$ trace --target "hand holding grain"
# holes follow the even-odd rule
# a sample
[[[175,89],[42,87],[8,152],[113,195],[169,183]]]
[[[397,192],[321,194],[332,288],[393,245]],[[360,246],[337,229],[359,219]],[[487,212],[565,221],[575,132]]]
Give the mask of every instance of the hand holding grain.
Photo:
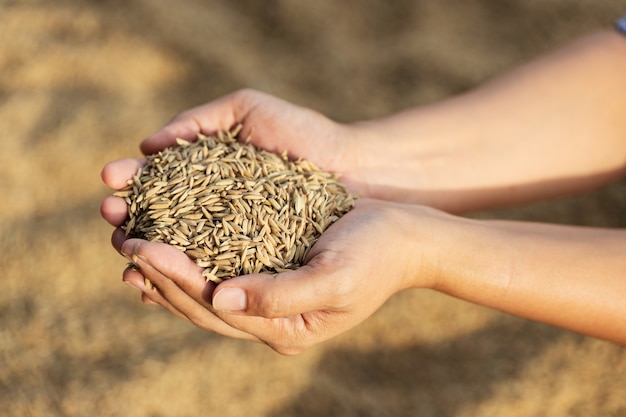
[[[269,95],[252,90],[242,90],[208,103],[182,112],[161,129],[144,140],[141,145],[142,152],[147,156],[177,144],[175,139],[195,140],[199,134],[210,135],[220,131],[229,130],[239,123],[242,124],[241,137],[251,137],[251,143],[262,149],[279,154],[286,152],[291,159],[303,158],[323,169],[340,175],[342,182],[359,195],[367,197],[368,192],[358,179],[359,174],[356,166],[354,146],[356,139],[356,131],[345,125],[339,124],[312,110],[297,106]],[[102,172],[102,180],[114,190],[121,190],[146,161],[141,159],[126,159],[107,163]],[[109,197],[103,201],[101,208],[102,217],[117,228],[125,221],[127,208],[121,198]]]
[[[246,89],[238,91],[208,103],[185,111],[179,114],[160,130],[144,140],[141,144],[141,150],[146,155],[155,153],[169,146],[176,145],[176,138],[195,140],[198,134],[211,135],[221,131],[228,131],[238,124],[242,124],[241,137],[250,137],[252,144],[262,149],[278,154],[286,152],[291,159],[303,158],[325,170],[341,175],[343,180],[349,181],[352,176],[353,155],[351,150],[354,134],[348,126],[337,123],[317,112],[260,92]]]
[[[173,313],[189,320],[200,328],[250,340],[262,341],[281,354],[295,354],[346,331],[360,323],[374,312],[392,295],[401,290],[415,285],[415,272],[420,271],[425,278],[432,276],[426,264],[422,264],[423,257],[436,247],[428,246],[435,238],[429,234],[431,222],[439,221],[443,214],[426,208],[415,208],[372,200],[362,199],[357,201],[356,207],[331,226],[321,237],[309,253],[306,265],[299,269],[280,273],[275,276],[264,274],[253,274],[232,278],[217,285],[207,286],[199,268],[180,252],[166,245],[131,239],[124,242],[120,250],[142,270],[143,277],[136,271],[127,271],[125,278],[142,291],[146,300],[161,305]],[[414,228],[408,228],[412,216],[422,219],[423,233],[414,233]],[[159,291],[144,287],[144,276],[155,286]],[[414,253],[417,238],[420,242],[421,254]],[[431,285],[424,279],[423,286]]]
[[[237,121],[242,123],[242,135],[252,135],[251,143],[276,152],[281,150],[293,157],[306,157],[318,161],[327,169],[334,166],[340,172],[342,151],[344,143],[339,141],[341,126],[310,110],[303,109],[257,92],[243,91],[200,107],[184,112],[163,128],[142,143],[142,151],[148,155],[178,143],[177,138],[193,140],[196,136],[212,132]],[[117,228],[112,239],[114,247],[126,255],[137,268],[129,268],[124,273],[124,281],[141,290],[143,301],[159,304],[175,314],[188,319],[201,327],[236,337],[265,340],[248,331],[238,332],[223,322],[217,320],[211,307],[211,294],[215,285],[204,281],[201,270],[191,264],[189,260],[167,246],[128,238],[119,228],[127,221],[128,205],[119,197],[108,197],[102,204],[101,211],[104,218]],[[103,171],[102,176],[105,183],[114,189],[119,190],[127,186],[129,179],[147,162],[142,159],[125,159],[108,164]],[[201,304],[195,306],[186,294],[199,291]],[[267,314],[266,307],[255,307],[251,303],[249,311],[255,314]],[[268,344],[279,346],[278,341],[267,340]],[[161,268],[154,268],[153,262],[161,263]],[[294,344],[283,341],[285,348]],[[284,308],[293,308],[293,304],[288,304]],[[153,291],[153,284],[159,291]],[[215,118],[220,123],[212,123]],[[265,274],[261,279],[269,279]],[[227,297],[225,292],[220,299]],[[336,285],[331,288],[342,288]]]

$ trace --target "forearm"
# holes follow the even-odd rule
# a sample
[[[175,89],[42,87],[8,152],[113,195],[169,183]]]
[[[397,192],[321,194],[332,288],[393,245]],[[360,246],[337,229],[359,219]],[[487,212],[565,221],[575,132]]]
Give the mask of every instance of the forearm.
[[[355,157],[360,178],[369,195],[399,201],[427,204],[450,211],[461,212],[519,203],[586,190],[606,183],[623,175],[626,165],[626,130],[623,123],[626,114],[626,38],[613,32],[604,32],[583,39],[493,80],[466,94],[428,106],[413,109],[388,117],[354,125],[361,139]]]
[[[453,237],[455,241],[441,247],[450,255],[448,259],[441,258],[434,288],[455,297],[519,316],[543,322],[626,345],[626,231],[512,222],[467,220]]]

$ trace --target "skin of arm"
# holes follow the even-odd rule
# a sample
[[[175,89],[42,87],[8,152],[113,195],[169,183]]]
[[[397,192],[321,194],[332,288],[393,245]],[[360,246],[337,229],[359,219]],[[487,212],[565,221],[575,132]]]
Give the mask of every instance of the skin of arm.
[[[550,324],[607,340],[626,345],[626,321],[622,319],[626,313],[626,231],[618,230],[504,221],[469,221],[462,229],[462,239],[452,244],[455,255],[452,262],[440,262],[441,272],[432,288],[455,297],[522,317]]]
[[[362,199],[353,210],[328,229],[309,253],[306,266],[275,276],[260,274],[237,277],[226,281],[215,288],[207,286],[198,267],[183,254],[170,246],[132,239],[118,242],[120,251],[142,271],[126,270],[124,280],[141,290],[145,301],[158,304],[204,329],[235,337],[262,342],[282,354],[296,354],[351,329],[366,319],[394,294],[409,288],[432,289],[457,298],[519,316],[626,345],[626,324],[623,318],[626,313],[626,231],[503,221],[476,220],[455,216],[429,207]],[[144,277],[148,278],[158,290],[145,288]]]
[[[492,80],[465,94],[426,106],[411,109],[384,118],[355,124],[361,138],[355,154],[358,176],[352,179],[364,185],[368,195],[383,199],[423,204],[458,213],[518,204],[584,191],[603,185],[623,175],[626,165],[626,132],[623,122],[626,118],[626,38],[614,31],[605,31],[585,37]]]
[[[497,78],[461,96],[372,121],[341,125],[314,112],[253,91],[242,91],[183,113],[141,144],[145,154],[173,145],[176,137],[191,138],[198,132],[210,133],[243,121],[245,134],[252,132],[258,146],[310,159],[323,168],[339,173],[352,190],[362,195],[355,209],[327,230],[311,251],[305,267],[275,276],[253,275],[238,277],[209,289],[195,264],[177,250],[165,245],[125,238],[118,228],[113,236],[113,246],[141,268],[125,271],[123,280],[142,291],[143,301],[157,304],[207,330],[268,344],[280,353],[294,354],[351,328],[367,318],[394,293],[410,288],[428,288],[496,309],[620,343],[626,344],[626,301],[626,233],[622,231],[513,222],[473,220],[447,214],[521,203],[591,189],[623,176],[626,164],[626,93],[626,38],[609,31],[591,35]],[[143,161],[124,160],[111,163],[101,173],[106,184],[121,189]],[[121,226],[126,214],[126,203],[110,196],[101,205],[102,216],[114,226]],[[145,288],[144,277],[149,278],[159,290]]]

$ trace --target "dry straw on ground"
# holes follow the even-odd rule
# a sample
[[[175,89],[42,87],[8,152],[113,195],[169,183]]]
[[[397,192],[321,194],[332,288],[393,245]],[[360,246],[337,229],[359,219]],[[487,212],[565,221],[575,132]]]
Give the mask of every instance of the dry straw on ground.
[[[252,145],[237,140],[241,125],[229,132],[220,132],[213,136],[200,135],[195,143],[178,139],[178,146],[165,149],[157,154],[148,156],[146,165],[138,171],[126,189],[115,193],[128,203],[129,218],[124,227],[127,235],[170,244],[184,252],[200,266],[206,268],[204,273],[208,280],[218,282],[238,275],[262,272],[274,273],[296,268],[302,264],[307,252],[325,229],[353,207],[354,198],[339,181],[336,175],[321,170],[306,160],[289,160],[285,154],[279,155],[258,149]]]

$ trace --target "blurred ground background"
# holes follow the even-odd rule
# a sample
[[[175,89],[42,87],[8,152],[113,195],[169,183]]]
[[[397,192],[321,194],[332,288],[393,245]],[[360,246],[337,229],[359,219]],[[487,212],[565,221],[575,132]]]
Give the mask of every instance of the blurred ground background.
[[[429,292],[414,291],[397,295],[366,323],[347,334],[294,358],[281,357],[264,347],[204,333],[154,307],[145,306],[120,280],[125,263],[109,246],[110,227],[99,218],[98,205],[107,191],[100,181],[99,170],[109,160],[138,155],[137,143],[179,111],[242,87],[254,87],[313,108],[343,122],[374,117],[460,92],[515,64],[587,32],[608,25],[626,9],[626,1],[521,0],[433,1],[423,0],[267,1],[187,0],[0,0],[0,196],[0,280],[0,416],[269,416],[626,416],[626,353],[623,348],[547,326],[514,318]],[[626,182],[583,196],[477,215],[612,227],[626,227]]]

